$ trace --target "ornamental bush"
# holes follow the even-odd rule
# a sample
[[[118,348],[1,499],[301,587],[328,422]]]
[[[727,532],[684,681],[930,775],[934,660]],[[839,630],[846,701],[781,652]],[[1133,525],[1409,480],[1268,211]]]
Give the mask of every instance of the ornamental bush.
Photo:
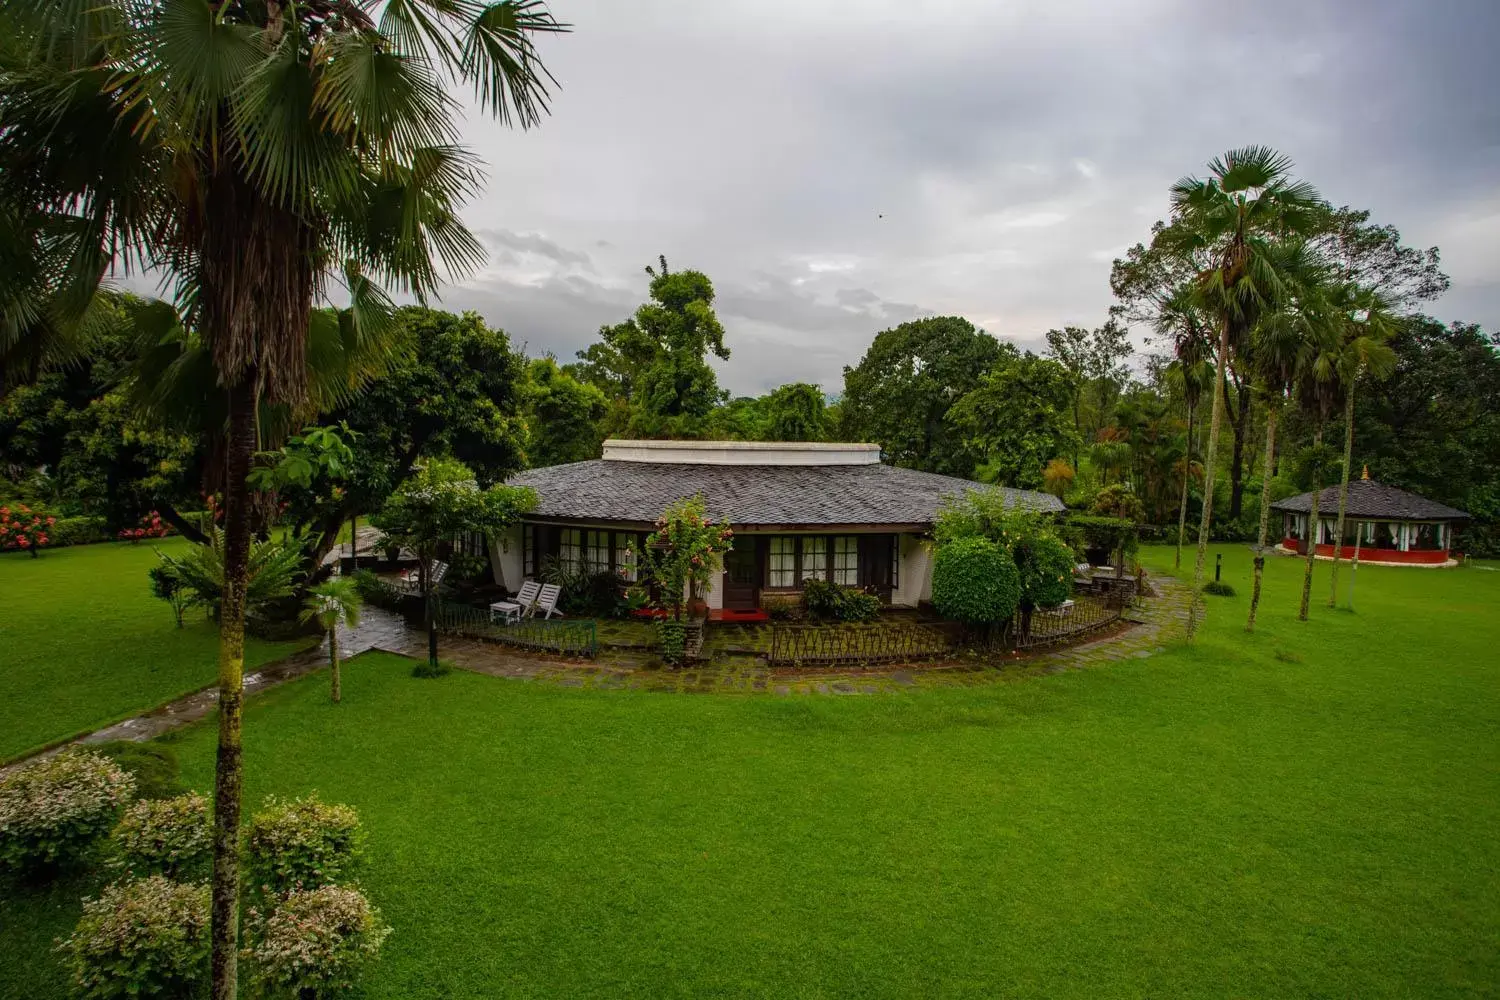
[[[33,508],[23,503],[13,506],[0,504],[0,549],[29,551],[33,558],[37,557],[39,549],[52,544],[51,531],[58,520],[40,508]]]
[[[134,777],[103,756],[85,751],[71,750],[28,764],[0,782],[0,866],[26,872],[56,867],[77,859],[101,836],[113,826],[121,810],[134,794]]]
[[[1014,616],[1020,599],[1019,575],[1015,563],[1007,552],[985,537],[961,537],[940,545],[935,553],[932,577],[932,600],[937,610],[946,617],[974,625],[1002,622]]]
[[[84,901],[82,916],[72,935],[59,945],[71,970],[75,995],[92,1000],[147,997],[186,997],[208,978],[210,895],[207,885],[182,884],[158,875],[106,887],[99,898]]]
[[[848,622],[866,622],[878,617],[881,605],[878,597],[855,588],[847,587],[826,580],[811,579],[804,581],[803,601],[808,613],[820,619]]]
[[[663,660],[669,664],[680,664],[686,657],[686,626],[683,621],[672,619],[663,619],[658,621],[656,626],[659,650]]]
[[[1076,557],[1072,550],[1053,534],[1037,534],[1018,542],[1011,553],[1017,567],[1020,586],[1020,604],[1022,608],[1055,607],[1070,598],[1072,591],[1072,581]]]
[[[189,790],[179,779],[179,765],[175,754],[170,747],[154,742],[149,743],[126,740],[116,740],[90,745],[90,751],[106,757],[135,778],[135,796],[147,799],[174,798]]]
[[[252,975],[264,996],[305,999],[329,997],[352,990],[365,967],[376,958],[390,931],[366,897],[357,888],[329,885],[314,889],[292,891],[264,918],[254,910],[249,915],[248,928],[251,945],[243,953],[253,966]]]
[[[111,837],[120,855],[119,863],[133,874],[158,873],[173,877],[203,874],[210,856],[212,843],[207,800],[195,791],[175,798],[137,801],[127,808]]]
[[[49,534],[51,544],[58,547],[106,541],[109,537],[105,518],[94,516],[82,516],[56,519]]]
[[[247,830],[245,867],[250,883],[269,895],[282,894],[300,887],[316,887],[336,882],[352,868],[357,858],[360,835],[359,819],[354,808],[341,804],[325,804],[314,795],[289,801],[268,797],[262,810],[252,818]]]

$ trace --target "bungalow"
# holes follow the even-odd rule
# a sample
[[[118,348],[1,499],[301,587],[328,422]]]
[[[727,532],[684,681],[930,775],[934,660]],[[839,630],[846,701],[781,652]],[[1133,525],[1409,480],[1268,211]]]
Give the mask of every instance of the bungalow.
[[[1341,557],[1352,558],[1357,544],[1358,559],[1363,562],[1434,566],[1455,565],[1450,556],[1456,524],[1469,518],[1468,514],[1411,492],[1370,480],[1367,468],[1361,479],[1349,482]],[[1305,555],[1312,530],[1309,525],[1313,494],[1309,492],[1273,503],[1271,509],[1283,513],[1283,550]],[[1317,558],[1332,558],[1337,530],[1339,488],[1335,486],[1324,489],[1319,497],[1319,514],[1315,544]]]
[[[890,605],[912,606],[930,597],[930,546],[925,543],[943,499],[986,487],[980,483],[881,464],[878,444],[608,440],[601,459],[528,470],[508,480],[536,490],[539,506],[491,548],[498,581],[514,589],[522,579],[538,577],[548,556],[634,582],[636,578],[632,543],[641,544],[665,508],[682,497],[701,495],[711,518],[728,521],[735,533],[735,547],[725,556],[723,571],[704,596],[710,608],[731,613],[755,613],[764,595],[797,594],[806,580],[816,578],[868,589]],[[1048,493],[1006,489],[1014,503],[1037,510],[1062,512],[1063,504]]]

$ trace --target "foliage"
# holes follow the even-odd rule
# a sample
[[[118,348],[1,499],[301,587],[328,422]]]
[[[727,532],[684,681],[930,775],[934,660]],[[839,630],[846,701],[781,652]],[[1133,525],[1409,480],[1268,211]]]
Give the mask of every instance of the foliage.
[[[56,547],[94,543],[109,540],[105,518],[96,516],[60,517],[52,527],[49,537],[52,545]]]
[[[42,509],[36,509],[24,504],[19,504],[14,508],[0,505],[0,550],[27,550],[35,559],[40,549],[50,544],[52,540],[49,534],[57,519]]]
[[[153,510],[142,516],[136,526],[121,528],[117,535],[120,540],[125,540],[135,543],[144,538],[164,538],[170,532],[157,511]]]
[[[786,595],[767,594],[762,596],[760,604],[762,609],[772,621],[788,621],[797,619],[801,616],[803,609],[801,600],[794,596]]]
[[[384,545],[399,545],[409,548],[425,561],[434,558],[438,544],[468,531],[498,536],[524,513],[534,508],[537,496],[530,489],[522,487],[494,486],[483,490],[475,482],[447,479],[435,468],[431,471],[425,470],[405,481],[387,500],[379,512],[371,517],[371,522],[385,534]]]
[[[128,806],[111,836],[123,867],[133,875],[161,874],[171,878],[204,874],[211,850],[211,832],[207,800],[195,791],[172,798],[162,799],[142,799]]]
[[[1126,326],[1112,315],[1104,325],[1092,330],[1075,326],[1047,330],[1045,337],[1047,344],[1046,356],[1063,367],[1069,376],[1068,404],[1072,414],[1074,444],[1092,438],[1107,422],[1107,417],[1129,376],[1126,362],[1133,352]]]
[[[1230,584],[1226,582],[1218,580],[1210,580],[1205,583],[1202,588],[1202,592],[1209,595],[1224,597],[1231,597],[1235,596],[1236,592],[1235,588]]]
[[[526,428],[526,455],[529,466],[538,467],[588,460],[599,457],[602,439],[601,424],[608,410],[608,400],[596,385],[577,379],[559,366],[553,357],[532,359],[527,366],[526,377],[520,394],[522,418]]]
[[[258,465],[251,471],[248,481],[258,489],[269,491],[288,486],[310,488],[315,478],[340,480],[349,472],[354,455],[349,442],[357,439],[358,433],[350,429],[346,421],[336,426],[306,426],[300,434],[291,435],[280,449],[256,455]]]
[[[178,628],[184,627],[184,614],[186,610],[199,602],[199,595],[184,584],[173,568],[163,564],[149,568],[148,575],[152,596],[166,603],[171,607]]]
[[[179,765],[174,751],[160,741],[142,742],[130,740],[116,740],[89,744],[89,751],[108,758],[135,779],[135,795],[141,799],[156,799],[175,798],[188,790],[179,779]]]
[[[253,964],[255,980],[264,996],[314,1000],[352,992],[366,967],[377,958],[381,946],[392,931],[358,888],[327,885],[316,888],[291,891],[263,918],[258,912],[251,915],[248,931],[253,943],[244,952]]]
[[[682,663],[685,658],[686,638],[686,623],[679,618],[659,619],[655,625],[658,647],[663,660],[667,663],[674,665]]]
[[[134,791],[134,778],[106,757],[83,750],[72,749],[23,765],[0,780],[0,868],[27,871],[51,869],[76,860],[111,827]]]
[[[829,581],[813,578],[803,582],[803,602],[809,614],[818,619],[846,622],[863,622],[873,620],[879,616],[881,605],[879,597],[856,588],[848,587]]]
[[[423,679],[434,679],[446,676],[452,672],[452,666],[448,661],[440,660],[434,661],[429,659],[417,662],[411,669],[411,676]]]
[[[544,582],[558,584],[561,588],[558,606],[567,615],[590,617],[609,617],[618,613],[622,606],[620,595],[622,582],[619,576],[608,571],[589,571],[581,566],[569,566],[557,557],[543,558],[540,575]]]
[[[302,569],[302,554],[298,545],[269,538],[254,542],[250,549],[246,596],[246,610],[252,611],[291,594]],[[162,567],[177,578],[179,585],[193,595],[195,602],[208,606],[214,615],[218,617],[224,586],[224,531],[214,526],[210,531],[211,544],[192,546],[179,555],[157,550]]]
[[[1342,467],[1342,458],[1337,449],[1327,444],[1311,444],[1297,452],[1294,461],[1294,476],[1301,490],[1306,491],[1320,490],[1336,482]]]
[[[1055,607],[1068,600],[1072,593],[1072,581],[1076,556],[1072,549],[1050,531],[1016,533],[1013,529],[1011,553],[1019,574],[1020,596],[1019,607],[1028,610],[1040,607]]]
[[[1101,489],[1095,497],[1091,506],[1091,512],[1095,516],[1135,522],[1139,522],[1144,514],[1144,507],[1132,489],[1120,484],[1114,484]]]
[[[1069,514],[1063,526],[1069,537],[1076,538],[1078,549],[1103,549],[1109,552],[1130,556],[1136,551],[1140,530],[1138,524],[1132,520],[1096,515]]]
[[[342,626],[358,628],[360,619],[360,610],[363,599],[360,583],[353,576],[338,576],[308,589],[300,618],[304,621],[316,621],[323,632],[331,632]]]
[[[637,552],[637,561],[645,577],[656,582],[662,604],[675,620],[681,620],[685,596],[700,597],[708,583],[721,570],[723,554],[733,546],[733,534],[727,524],[709,520],[701,495],[681,499],[669,506],[658,519],[642,550]]]
[[[806,383],[787,383],[761,397],[758,402],[763,422],[763,440],[785,442],[814,442],[828,440],[829,426],[824,394],[818,386]]]
[[[1043,489],[1060,499],[1064,498],[1072,486],[1076,476],[1075,468],[1062,458],[1052,458],[1042,472]]]
[[[960,430],[969,449],[984,459],[977,476],[983,480],[1009,486],[1031,489],[1043,485],[1043,469],[1049,461],[1076,450],[1076,436],[1068,418],[1068,408],[1075,391],[1073,381],[1066,369],[1055,361],[1006,350],[978,384],[949,410],[947,420]]]
[[[1019,574],[1014,561],[1006,551],[987,538],[972,536],[955,538],[938,544],[933,563],[932,596],[934,607],[946,617],[972,625],[1000,623],[1011,618],[1019,606],[1020,596]]]
[[[92,1000],[121,998],[191,996],[208,975],[209,939],[209,891],[206,885],[182,885],[158,874],[148,878],[109,885],[98,898],[84,901],[83,914],[71,936],[60,945],[70,969],[75,995]]]
[[[968,478],[985,455],[966,440],[959,429],[945,419],[949,409],[976,387],[1007,351],[996,339],[960,317],[936,317],[908,322],[879,333],[857,366],[844,368],[844,392],[840,407],[842,439],[880,443],[885,459],[899,466]]]
[[[268,896],[280,895],[298,888],[311,888],[335,883],[346,877],[357,862],[362,837],[357,812],[347,805],[322,803],[314,794],[290,800],[269,797],[247,825],[245,839],[245,869],[248,881]]]

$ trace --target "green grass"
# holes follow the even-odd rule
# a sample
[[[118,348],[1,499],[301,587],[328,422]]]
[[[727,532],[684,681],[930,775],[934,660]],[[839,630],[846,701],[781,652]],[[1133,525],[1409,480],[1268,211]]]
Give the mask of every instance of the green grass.
[[[246,800],[311,791],[358,806],[370,834],[364,884],[396,930],[368,986],[369,997],[617,996],[1474,997],[1500,990],[1500,615],[1500,573],[1360,568],[1357,614],[1325,610],[1327,565],[1319,565],[1312,622],[1294,621],[1301,564],[1272,559],[1258,632],[1242,632],[1250,585],[1248,552],[1226,546],[1224,575],[1240,596],[1213,599],[1198,645],[1099,668],[997,684],[864,697],[695,696],[573,690],[462,673],[427,682],[409,677],[409,661],[369,654],[347,667],[342,706],[328,704],[325,677],[313,676],[251,699],[245,720]],[[73,920],[76,886],[0,897],[0,996],[63,996],[45,945]],[[200,724],[175,741],[189,783],[209,786],[214,731]],[[1147,561],[1170,566],[1171,552],[1155,549]]]
[[[0,742],[0,762],[57,740],[112,723],[213,682],[216,674],[217,631],[198,610],[189,613],[187,628],[176,629],[170,608],[150,595],[146,571],[158,562],[150,544],[108,543],[44,551],[38,559],[19,552],[0,555]],[[253,640],[247,643],[247,667],[262,664],[299,648],[301,643],[265,643]],[[189,543],[172,537],[157,543],[166,551]]]

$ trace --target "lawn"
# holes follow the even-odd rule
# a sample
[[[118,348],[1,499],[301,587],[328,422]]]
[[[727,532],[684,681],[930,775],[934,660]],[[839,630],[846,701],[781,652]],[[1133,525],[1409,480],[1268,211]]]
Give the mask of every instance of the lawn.
[[[109,543],[47,550],[36,560],[23,553],[0,554],[0,737],[0,762],[72,735],[106,725],[212,683],[216,674],[217,631],[199,611],[189,613],[189,626],[178,631],[168,606],[150,596],[146,570],[158,562],[150,544]],[[302,644],[252,642],[247,644],[247,664],[257,665],[288,654]],[[156,543],[169,550],[189,543],[171,537]]]
[[[360,808],[370,835],[363,883],[396,929],[368,989],[369,997],[618,996],[1473,997],[1500,991],[1500,618],[1500,572],[1360,568],[1357,614],[1325,610],[1327,567],[1320,564],[1312,622],[1294,621],[1299,563],[1272,560],[1259,631],[1242,633],[1250,561],[1243,547],[1225,547],[1225,575],[1242,596],[1214,599],[1198,645],[1100,668],[969,688],[936,688],[868,697],[696,696],[577,690],[466,674],[417,681],[397,657],[367,654],[347,669],[342,706],[331,706],[320,674],[253,697],[246,712],[246,798],[316,791]],[[0,901],[0,996],[62,997],[46,944],[72,922],[77,884],[44,893],[14,891]],[[201,724],[174,740],[191,784],[209,787],[214,730]],[[1171,551],[1156,549],[1147,561],[1170,566]]]

